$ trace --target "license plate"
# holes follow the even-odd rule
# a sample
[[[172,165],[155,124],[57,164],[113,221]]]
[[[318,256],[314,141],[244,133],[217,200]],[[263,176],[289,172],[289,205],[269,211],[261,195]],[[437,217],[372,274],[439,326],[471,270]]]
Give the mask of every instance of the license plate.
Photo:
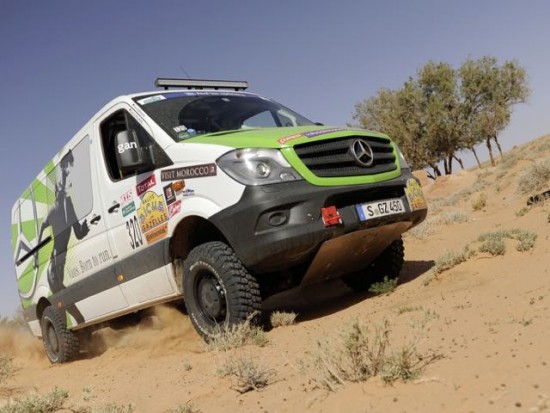
[[[396,199],[392,199],[356,205],[356,209],[358,213],[360,220],[363,221],[405,212],[405,208],[403,203],[401,199],[397,198]]]

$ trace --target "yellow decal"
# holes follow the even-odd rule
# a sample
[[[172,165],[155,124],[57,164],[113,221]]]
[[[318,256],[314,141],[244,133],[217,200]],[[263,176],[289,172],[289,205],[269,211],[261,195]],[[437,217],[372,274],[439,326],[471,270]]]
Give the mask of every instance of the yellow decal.
[[[409,179],[405,191],[411,210],[426,209],[427,207],[427,203],[420,185],[415,179]]]
[[[158,195],[151,191],[147,191],[142,198],[141,205],[138,209],[138,215],[141,228],[149,243],[153,242],[165,236],[167,232],[167,225],[163,223],[169,220],[167,210],[163,195]]]

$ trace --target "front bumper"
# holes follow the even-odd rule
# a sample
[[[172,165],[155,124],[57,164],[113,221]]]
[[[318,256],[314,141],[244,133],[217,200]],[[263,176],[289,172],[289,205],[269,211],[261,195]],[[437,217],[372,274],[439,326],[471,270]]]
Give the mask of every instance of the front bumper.
[[[360,245],[371,245],[369,252],[361,255],[360,259],[373,259],[401,234],[424,220],[427,213],[427,207],[410,202],[405,189],[414,179],[408,170],[404,170],[401,177],[376,184],[324,187],[314,186],[304,181],[296,181],[257,187],[247,187],[238,203],[209,218],[222,232],[244,265],[255,274],[276,272],[312,261],[318,251],[331,251],[324,256],[335,260],[350,254],[342,248],[357,250]],[[361,221],[356,208],[357,204],[400,198],[405,208],[404,212],[365,221]],[[321,216],[321,208],[336,206],[342,223],[326,227]],[[355,234],[330,243],[320,250],[323,243],[360,231],[363,235]],[[356,265],[358,259],[346,259],[347,267]],[[316,258],[309,272],[313,271],[313,266],[324,261]],[[305,279],[323,277],[319,275],[306,275]],[[368,261],[361,261],[363,266],[368,265]]]

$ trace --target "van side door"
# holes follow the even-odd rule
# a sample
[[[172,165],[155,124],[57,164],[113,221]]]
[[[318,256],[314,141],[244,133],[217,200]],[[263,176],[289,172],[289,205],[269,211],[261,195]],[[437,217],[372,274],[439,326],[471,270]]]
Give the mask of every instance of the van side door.
[[[121,102],[103,114],[94,126],[95,133],[101,137],[103,158],[98,167],[98,177],[102,182],[101,196],[109,233],[109,238],[117,263],[116,268],[117,276],[121,281],[121,287],[131,306],[138,307],[176,294],[177,289],[169,272],[168,212],[161,181],[159,168],[170,165],[171,161],[154,139],[150,128],[129,105]],[[149,162],[133,168],[123,167],[119,161],[127,151],[142,151]],[[134,136],[134,140],[121,140],[121,136]]]

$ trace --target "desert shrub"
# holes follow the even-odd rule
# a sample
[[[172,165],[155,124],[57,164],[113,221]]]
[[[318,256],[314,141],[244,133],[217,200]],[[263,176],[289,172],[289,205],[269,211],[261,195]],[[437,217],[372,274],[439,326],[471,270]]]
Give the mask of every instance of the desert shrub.
[[[487,206],[487,197],[485,193],[481,191],[476,197],[472,199],[471,203],[473,211],[477,211],[481,210]]]
[[[461,223],[468,222],[468,216],[465,212],[457,210],[453,210],[442,214],[440,217],[441,222],[445,224]]]
[[[276,374],[274,370],[266,367],[256,362],[250,357],[249,357],[243,355],[236,358],[229,358],[218,370],[218,374],[225,376],[231,376],[233,380],[232,388],[241,393],[245,393],[253,390],[257,390],[266,386],[271,383]]]
[[[485,237],[482,243],[479,248],[479,252],[485,252],[495,256],[498,255],[504,255],[506,249],[505,244],[503,239],[500,235],[496,235],[496,233],[494,233],[490,236]]]
[[[467,260],[472,254],[472,252],[467,245],[462,251],[448,251],[441,255],[436,261],[433,270],[434,273],[437,274],[452,268]]]
[[[370,287],[368,291],[378,295],[388,294],[395,290],[397,286],[398,282],[398,278],[388,278],[386,275],[383,280],[379,282],[373,283]]]
[[[186,402],[188,403],[181,404],[170,410],[166,413],[200,413],[200,410],[197,408],[192,403]]]
[[[493,255],[501,255],[505,253],[505,247],[504,240],[505,238],[517,240],[516,249],[519,251],[527,251],[533,248],[538,235],[536,233],[516,228],[514,229],[483,233],[476,239],[481,242],[480,251],[492,253]],[[495,254],[491,251],[495,251],[498,253]]]
[[[516,211],[515,215],[518,217],[521,217],[525,215],[529,212],[529,208],[527,207],[522,207],[522,208],[517,211]]]
[[[268,344],[269,340],[264,330],[252,323],[252,317],[249,317],[249,319],[242,323],[218,329],[218,332],[214,334],[207,344],[206,347],[208,351],[219,350],[226,351],[235,348],[242,347],[248,345],[254,345],[262,347]]]
[[[294,324],[297,316],[297,314],[293,312],[284,312],[276,311],[270,314],[270,322],[272,327],[276,328],[277,327],[285,326],[289,326]]]
[[[400,315],[404,313],[412,312],[422,310],[422,306],[402,306],[397,309],[396,312],[397,315]]]
[[[464,262],[472,256],[475,255],[475,251],[471,249],[467,244],[462,251],[447,251],[436,259],[434,266],[427,276],[423,283],[426,286],[439,274],[456,266]]]
[[[62,409],[65,402],[69,396],[68,392],[55,386],[50,392],[42,396],[34,393],[27,395],[20,399],[15,401],[10,401],[0,408],[0,413],[45,413],[56,412],[61,409]]]
[[[92,413],[132,413],[135,411],[135,407],[131,404],[125,405],[121,405],[114,403],[111,403],[97,407],[92,408],[89,412]],[[82,409],[77,411],[79,412],[83,410]]]
[[[333,391],[347,382],[361,382],[378,375],[386,382],[390,383],[398,379],[409,380],[417,376],[425,366],[441,356],[434,354],[420,354],[417,348],[418,339],[416,336],[395,352],[391,350],[391,323],[386,319],[381,324],[374,327],[373,331],[364,323],[356,319],[340,330],[337,343],[330,340],[323,342],[318,341],[315,350],[310,353],[309,364],[302,361],[302,369],[307,374],[317,383],[326,390]]]
[[[545,160],[540,162],[534,163],[525,168],[520,174],[518,180],[518,193],[523,194],[533,193],[545,189],[550,184],[550,160]]]

